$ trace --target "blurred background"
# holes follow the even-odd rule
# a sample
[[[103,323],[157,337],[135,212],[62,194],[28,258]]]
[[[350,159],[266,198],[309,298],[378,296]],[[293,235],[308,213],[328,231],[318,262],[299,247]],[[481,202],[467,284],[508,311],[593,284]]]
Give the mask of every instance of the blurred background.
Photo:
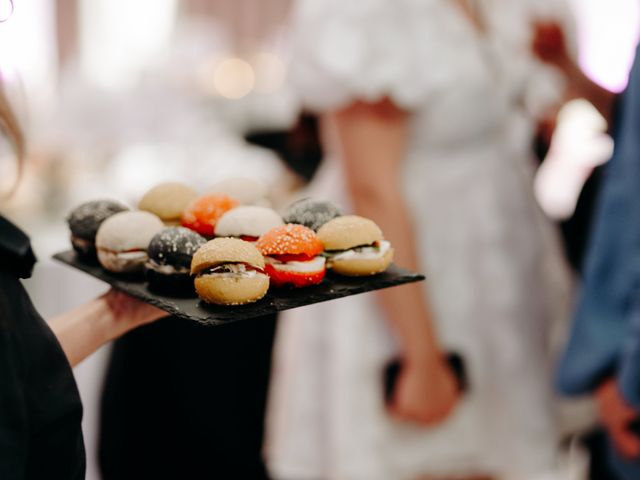
[[[133,205],[148,188],[163,180],[181,180],[202,190],[226,177],[248,173],[266,182],[274,193],[272,200],[277,208],[310,179],[320,155],[307,145],[313,141],[313,122],[300,122],[301,106],[287,80],[288,49],[286,20],[292,0],[132,0],[124,3],[107,0],[16,0],[14,9],[7,0],[0,0],[0,17],[11,19],[0,24],[0,74],[25,128],[30,149],[26,168],[17,194],[1,205],[2,212],[30,233],[40,261],[28,287],[37,307],[46,318],[87,300],[106,289],[101,283],[50,261],[51,254],[69,247],[65,215],[80,201],[101,197],[116,198]],[[610,156],[612,146],[605,122],[587,102],[577,100],[564,108],[551,148],[536,177],[536,196],[544,211],[557,222],[570,225],[582,188],[593,170]],[[576,22],[580,64],[588,75],[602,85],[619,92],[624,88],[638,36],[640,4],[635,0],[571,0]],[[85,409],[84,423],[89,465],[87,479],[99,479],[95,463],[97,405],[106,352],[100,351],[76,370]],[[14,162],[0,160],[0,184],[11,185],[15,177]],[[300,134],[300,124],[312,129]]]

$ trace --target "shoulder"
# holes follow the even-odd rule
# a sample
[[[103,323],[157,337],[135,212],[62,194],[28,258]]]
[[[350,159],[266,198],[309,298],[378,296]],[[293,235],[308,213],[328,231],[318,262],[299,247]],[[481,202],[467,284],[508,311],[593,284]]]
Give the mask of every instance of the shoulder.
[[[451,71],[451,52],[446,51],[461,42],[464,34],[451,9],[441,0],[362,0],[354,3],[335,0],[298,0],[292,16],[291,30],[292,56],[290,79],[306,107],[320,112],[340,108],[356,100],[374,102],[387,97],[403,108],[412,110],[422,105],[437,83],[452,79],[445,73]]]

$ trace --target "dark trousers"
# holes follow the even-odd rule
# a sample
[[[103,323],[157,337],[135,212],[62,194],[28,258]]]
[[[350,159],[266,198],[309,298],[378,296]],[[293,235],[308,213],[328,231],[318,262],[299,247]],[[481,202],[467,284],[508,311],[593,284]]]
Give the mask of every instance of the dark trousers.
[[[177,318],[168,318],[130,333],[116,342],[108,370],[102,401],[99,458],[104,480],[148,479],[267,479],[261,456],[263,425],[276,316],[243,321],[219,327],[209,327]]]

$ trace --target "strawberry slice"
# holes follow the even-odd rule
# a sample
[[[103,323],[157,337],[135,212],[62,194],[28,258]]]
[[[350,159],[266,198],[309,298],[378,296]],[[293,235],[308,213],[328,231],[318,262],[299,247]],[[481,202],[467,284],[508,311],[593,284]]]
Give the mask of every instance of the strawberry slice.
[[[325,275],[325,269],[317,272],[311,272],[303,273],[299,272],[283,271],[279,270],[270,264],[266,264],[265,268],[265,272],[269,275],[271,283],[274,287],[282,287],[286,285],[290,285],[294,287],[299,288],[317,284],[321,282]]]

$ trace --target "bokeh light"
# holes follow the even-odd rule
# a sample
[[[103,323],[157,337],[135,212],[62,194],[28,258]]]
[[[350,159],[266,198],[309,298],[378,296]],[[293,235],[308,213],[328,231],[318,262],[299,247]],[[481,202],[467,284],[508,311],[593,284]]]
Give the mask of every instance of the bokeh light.
[[[247,62],[239,58],[228,58],[218,64],[215,70],[213,79],[216,90],[221,96],[231,99],[238,99],[244,97],[252,91],[255,85],[255,74],[251,65]]]

